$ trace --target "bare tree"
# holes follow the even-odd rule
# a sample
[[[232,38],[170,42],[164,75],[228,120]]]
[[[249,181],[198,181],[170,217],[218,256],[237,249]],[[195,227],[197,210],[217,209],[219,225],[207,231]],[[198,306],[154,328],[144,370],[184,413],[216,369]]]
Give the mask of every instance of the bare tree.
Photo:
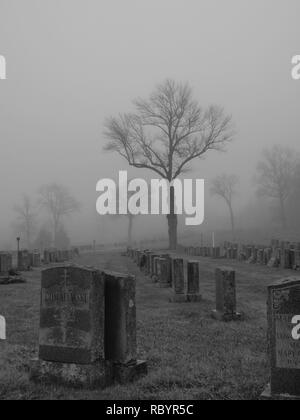
[[[32,200],[28,195],[24,195],[20,204],[14,206],[14,210],[17,215],[17,221],[15,227],[16,231],[21,234],[24,234],[26,239],[26,245],[28,249],[31,249],[33,236],[36,230],[37,224],[37,218],[35,206],[32,201]]]
[[[286,202],[293,188],[293,183],[294,181],[296,168],[299,163],[299,158],[296,152],[288,147],[279,146],[275,146],[269,149],[268,149],[263,152],[263,160],[258,164],[256,181],[258,185],[258,194],[267,196],[278,201],[279,205],[281,223],[284,230],[287,226],[286,209]]]
[[[79,210],[80,206],[77,200],[72,196],[67,188],[61,185],[53,184],[42,186],[39,192],[41,205],[44,207],[49,214],[51,218],[53,227],[53,234],[54,246],[57,246],[58,235],[62,222],[63,218]]]
[[[237,192],[236,189],[239,181],[237,175],[228,175],[224,174],[215,178],[212,183],[211,188],[211,194],[220,197],[224,199],[229,209],[230,215],[231,225],[233,240],[235,240],[235,220],[233,208],[233,199]]]
[[[230,116],[225,116],[222,108],[213,105],[204,111],[193,98],[191,88],[186,84],[180,84],[168,79],[166,82],[158,86],[148,100],[139,99],[134,102],[136,112],[109,119],[105,124],[108,143],[105,149],[109,151],[116,152],[126,159],[130,166],[153,171],[161,177],[171,182],[189,169],[189,164],[195,159],[203,157],[210,150],[223,150],[225,145],[232,139],[233,135]],[[175,213],[172,191],[170,191],[170,212],[168,216],[169,236],[169,248],[174,250],[177,246],[177,229],[178,219]]]

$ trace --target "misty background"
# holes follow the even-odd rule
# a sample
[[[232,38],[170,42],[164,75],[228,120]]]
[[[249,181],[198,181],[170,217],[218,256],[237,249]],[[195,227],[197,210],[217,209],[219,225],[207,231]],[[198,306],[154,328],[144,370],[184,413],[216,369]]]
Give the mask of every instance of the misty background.
[[[73,244],[91,243],[93,239],[100,243],[127,239],[127,218],[113,220],[96,215],[96,183],[101,178],[117,178],[119,170],[129,170],[129,177],[150,177],[151,173],[129,168],[126,162],[116,155],[104,153],[102,149],[106,144],[103,124],[107,117],[132,110],[132,100],[138,97],[147,98],[157,84],[168,78],[181,82],[189,82],[198,101],[204,107],[214,104],[223,106],[226,112],[232,115],[237,134],[227,153],[209,152],[204,160],[193,162],[190,177],[204,178],[208,186],[214,177],[223,173],[235,173],[240,179],[239,194],[236,201],[237,225],[242,228],[263,225],[268,218],[268,210],[258,211],[264,199],[256,197],[256,189],[253,180],[263,149],[278,143],[296,149],[299,145],[300,84],[291,78],[291,57],[300,53],[300,0],[253,0],[187,0],[50,0],[0,0],[0,53],[7,59],[7,81],[0,81],[0,234],[0,249],[15,247],[14,218],[14,205],[19,203],[24,193],[36,198],[39,186],[51,183],[64,184],[81,204],[81,210],[66,219],[65,224]],[[228,211],[222,202],[211,196],[207,187],[205,224],[197,230],[226,229],[229,225]],[[162,227],[168,232],[164,217],[137,220],[135,236],[140,238],[161,235]],[[40,213],[39,224],[47,223],[47,214]]]

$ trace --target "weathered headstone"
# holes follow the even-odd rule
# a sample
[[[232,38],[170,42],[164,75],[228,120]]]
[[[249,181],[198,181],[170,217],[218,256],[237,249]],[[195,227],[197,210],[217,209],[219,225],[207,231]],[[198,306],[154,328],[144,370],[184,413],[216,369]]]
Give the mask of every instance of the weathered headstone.
[[[185,282],[186,273],[184,260],[181,258],[173,258],[172,261],[172,283],[173,295],[170,299],[170,302],[178,303],[182,303],[187,302],[187,297],[185,291],[185,286],[186,280]]]
[[[44,255],[43,262],[46,266],[47,265],[50,263],[50,257],[49,252],[48,250],[44,250]]]
[[[147,365],[145,361],[137,360],[137,345],[136,322],[136,282],[134,277],[113,273],[105,273],[105,356],[106,360],[112,363],[114,380],[121,383],[130,382],[138,377],[147,373]]]
[[[271,285],[268,289],[268,329],[269,351],[271,370],[271,383],[262,396],[263,399],[300,399],[300,278],[290,278]]]
[[[284,269],[288,269],[292,268],[291,254],[290,247],[290,243],[288,242],[282,242],[281,247],[281,268]]]
[[[105,386],[109,380],[109,374],[104,357],[104,317],[105,313],[104,296],[104,277],[98,271],[74,266],[48,268],[42,272],[39,348],[39,359],[32,362],[31,378],[37,381],[56,382],[74,386]]]
[[[199,261],[188,261],[187,264],[187,301],[192,302],[198,302],[202,300],[202,296],[200,294],[200,266]]]
[[[32,255],[32,267],[37,268],[39,268],[41,264],[41,260],[40,253],[36,252],[35,251]]]
[[[237,313],[236,306],[236,285],[235,272],[233,269],[225,267],[221,267],[216,269],[215,275],[216,285],[216,309],[212,313],[213,318],[218,320],[228,322],[228,321],[241,320],[242,317],[240,313]]]
[[[216,259],[220,258],[221,256],[221,251],[220,247],[213,247],[212,254],[213,258]]]
[[[171,273],[170,258],[160,258],[158,261],[159,267],[158,284],[160,288],[167,288],[171,287]]]
[[[7,253],[0,253],[0,277],[4,276],[8,276],[10,271],[12,268],[12,255]]]
[[[21,271],[29,271],[31,267],[30,255],[28,251],[24,250],[25,251],[19,251],[18,254],[18,270]]]

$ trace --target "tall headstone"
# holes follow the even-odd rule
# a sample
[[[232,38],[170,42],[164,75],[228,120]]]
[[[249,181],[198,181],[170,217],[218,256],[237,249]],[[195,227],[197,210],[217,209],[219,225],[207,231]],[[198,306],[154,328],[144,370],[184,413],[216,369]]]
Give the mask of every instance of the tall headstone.
[[[41,258],[40,253],[36,252],[34,252],[32,256],[33,257],[32,262],[32,266],[36,268],[39,268],[41,265]]]
[[[136,281],[134,277],[113,273],[106,273],[105,274],[105,356],[106,360],[112,363],[114,380],[121,383],[129,382],[142,375],[147,373],[147,365],[145,361],[137,360],[137,342],[136,319]]]
[[[172,261],[172,286],[173,294],[171,298],[170,297],[170,302],[179,303],[183,303],[187,301],[187,299],[185,291],[185,267],[184,260],[181,258],[173,258]]]
[[[287,399],[300,399],[300,278],[288,278],[268,287],[268,329],[269,351],[271,370],[271,383],[262,396],[263,399]]]
[[[104,350],[104,318],[105,314],[104,295],[104,277],[98,271],[75,266],[62,266],[47,269],[42,272],[39,347],[39,359],[32,362],[31,378],[36,381],[47,382],[55,382],[73,386],[105,386],[110,380],[110,374],[105,363]]]
[[[221,267],[216,269],[215,275],[216,285],[216,309],[212,313],[212,317],[217,320],[222,321],[228,322],[230,321],[241,320],[242,317],[240,313],[237,313],[236,306],[236,285],[235,272],[233,269],[225,267]]]
[[[170,258],[160,258],[158,261],[159,267],[158,286],[162,288],[167,288],[171,287],[171,268],[170,264],[171,262]]]
[[[188,261],[187,264],[187,301],[192,302],[198,302],[202,300],[202,296],[200,294],[200,266],[199,261]]]

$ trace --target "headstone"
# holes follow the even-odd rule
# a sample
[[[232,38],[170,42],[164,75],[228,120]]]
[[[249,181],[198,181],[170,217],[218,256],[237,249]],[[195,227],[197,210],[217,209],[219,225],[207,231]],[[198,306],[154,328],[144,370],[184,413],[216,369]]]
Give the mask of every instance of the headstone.
[[[195,256],[201,256],[201,248],[200,247],[196,247],[195,254]]]
[[[293,399],[300,399],[300,278],[288,278],[272,285],[268,289],[268,327],[269,353],[271,369],[271,383],[262,396],[263,399],[288,400]]]
[[[19,251],[18,254],[18,270],[21,271],[29,271],[31,267],[30,255],[28,251],[24,250],[25,251]]]
[[[105,386],[110,379],[110,374],[107,369],[104,357],[104,277],[98,271],[74,266],[63,266],[47,269],[42,272],[39,348],[39,359],[32,362],[31,379],[38,381],[55,382],[73,386]]]
[[[145,273],[148,275],[152,274],[151,273],[151,255],[154,254],[150,251],[147,251],[146,254],[146,260]]]
[[[185,291],[185,281],[186,273],[184,261],[182,258],[173,258],[172,261],[172,285],[173,295],[170,299],[170,302],[178,303],[182,303],[187,302],[187,297]]]
[[[221,267],[216,269],[215,275],[216,283],[216,309],[212,313],[213,318],[218,320],[228,322],[230,321],[241,320],[242,317],[240,313],[237,313],[236,306],[236,285],[235,272],[232,268]]]
[[[12,268],[12,255],[7,253],[0,253],[0,277],[9,276],[10,271]]]
[[[146,254],[145,252],[141,252],[140,256],[139,257],[139,267],[143,272],[146,268],[147,260]]]
[[[44,250],[44,257],[43,262],[46,266],[47,265],[50,263],[50,257],[49,252],[48,250]]]
[[[41,258],[39,253],[38,252],[34,252],[32,255],[32,266],[35,268],[39,268],[41,264]]]
[[[188,261],[187,264],[187,301],[190,302],[198,302],[202,300],[202,296],[200,294],[200,266],[199,261]]]
[[[160,275],[160,266],[159,261],[161,257],[159,256],[155,256],[154,259],[154,265],[152,279],[154,283],[157,283]]]
[[[171,287],[171,275],[170,258],[161,258],[158,260],[159,268],[158,284],[160,288],[167,288]]]
[[[294,264],[293,269],[295,270],[299,270],[300,268],[300,247],[298,243],[297,246],[295,250]]]
[[[213,258],[215,259],[219,259],[221,256],[221,252],[220,247],[214,247],[213,250]]]
[[[257,263],[262,265],[264,261],[264,249],[259,249],[257,255]]]
[[[282,242],[281,247],[281,268],[284,269],[288,269],[292,268],[291,256],[290,249],[290,243],[288,242]]]
[[[136,282],[134,277],[113,273],[105,273],[105,358],[112,364],[114,381],[121,383],[125,383],[130,382],[147,373],[147,365],[145,361],[137,360],[137,343],[136,320]]]

